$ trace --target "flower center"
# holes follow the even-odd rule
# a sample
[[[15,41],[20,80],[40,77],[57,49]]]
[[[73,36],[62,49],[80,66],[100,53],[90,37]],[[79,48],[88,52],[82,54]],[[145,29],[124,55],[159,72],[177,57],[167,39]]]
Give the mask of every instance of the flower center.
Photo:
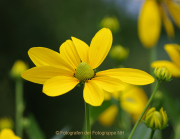
[[[84,81],[89,80],[93,78],[95,74],[95,73],[91,66],[89,65],[85,62],[81,62],[78,66],[77,68],[74,76],[81,82],[86,82]]]

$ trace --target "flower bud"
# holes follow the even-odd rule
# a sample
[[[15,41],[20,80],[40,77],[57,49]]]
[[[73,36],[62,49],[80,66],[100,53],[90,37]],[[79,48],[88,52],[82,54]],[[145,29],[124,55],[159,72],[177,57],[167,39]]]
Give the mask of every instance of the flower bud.
[[[161,111],[155,111],[157,110],[153,107],[154,108],[149,109],[147,113],[146,114],[144,122],[145,122],[146,126],[154,130],[158,129],[162,129],[167,127],[168,120],[167,115],[165,110],[164,112],[162,107],[160,110]]]
[[[117,18],[115,17],[111,17],[107,16],[103,18],[100,24],[101,28],[105,28],[103,27],[108,28],[113,32],[117,32],[119,29],[119,23]]]
[[[154,74],[158,81],[165,82],[166,82],[170,81],[171,77],[171,72],[166,68],[155,68],[154,73]]]
[[[4,118],[0,118],[0,130],[5,129],[3,128],[8,128],[12,129],[13,127],[13,120],[12,119],[7,117],[2,117]]]
[[[14,64],[12,68],[10,73],[11,77],[17,79],[17,78],[21,78],[21,73],[27,70],[28,69],[28,65],[24,62],[21,60],[17,60]]]
[[[112,47],[110,51],[110,57],[116,60],[120,61],[124,60],[128,57],[129,51],[129,50],[125,48],[120,45],[115,45],[117,46]]]

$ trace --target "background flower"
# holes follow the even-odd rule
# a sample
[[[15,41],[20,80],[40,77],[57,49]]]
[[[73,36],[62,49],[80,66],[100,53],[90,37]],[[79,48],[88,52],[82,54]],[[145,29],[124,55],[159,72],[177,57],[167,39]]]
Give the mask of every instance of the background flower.
[[[180,5],[178,2],[171,0],[145,0],[140,13],[139,15],[138,26],[138,32],[140,40],[145,47],[150,48],[156,45],[157,41],[159,40],[161,28],[161,22],[163,22],[164,26],[169,38],[173,38],[174,36],[174,29],[173,24],[170,19],[168,15],[169,12],[174,21],[176,25],[180,28],[180,20],[179,16],[180,12]]]
[[[164,60],[158,61],[153,62],[151,65],[151,67],[155,68],[158,67],[158,68],[160,67],[164,67],[168,69],[168,70],[172,72],[172,76],[174,77],[178,77],[179,79],[180,75],[180,46],[176,44],[166,44],[164,47],[166,51],[170,57],[172,61],[172,62]]]

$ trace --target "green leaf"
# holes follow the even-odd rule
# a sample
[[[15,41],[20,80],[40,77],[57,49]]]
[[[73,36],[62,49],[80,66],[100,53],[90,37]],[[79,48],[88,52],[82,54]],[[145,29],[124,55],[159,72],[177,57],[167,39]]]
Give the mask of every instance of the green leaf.
[[[33,114],[29,114],[31,115],[28,115],[27,120],[28,118],[28,124],[24,127],[26,132],[29,137],[29,139],[45,139],[45,136],[43,132],[40,128]]]

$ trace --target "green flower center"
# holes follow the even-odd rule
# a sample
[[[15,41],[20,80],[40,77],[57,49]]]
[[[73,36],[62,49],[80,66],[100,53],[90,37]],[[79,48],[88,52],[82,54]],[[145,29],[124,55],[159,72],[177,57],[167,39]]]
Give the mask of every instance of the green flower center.
[[[89,65],[85,62],[81,62],[78,66],[77,68],[74,76],[81,82],[86,82],[84,81],[89,80],[93,78],[95,74],[95,73],[91,66]]]

